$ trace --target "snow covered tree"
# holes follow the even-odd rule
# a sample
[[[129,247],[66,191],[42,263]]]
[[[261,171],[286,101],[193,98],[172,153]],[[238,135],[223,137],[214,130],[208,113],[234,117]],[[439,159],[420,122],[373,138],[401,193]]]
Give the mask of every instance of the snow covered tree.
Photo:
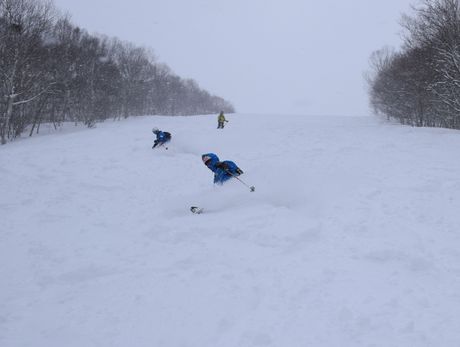
[[[50,2],[39,2],[32,0],[0,0],[0,90],[3,97],[0,101],[0,135],[2,145],[6,142],[7,137],[14,136],[23,129],[15,128],[15,118],[20,117],[20,112],[15,112],[22,106],[35,100],[45,93],[49,91],[54,83],[47,78],[46,72],[41,69],[42,60],[45,48],[44,41],[52,26],[53,8]]]
[[[407,40],[406,38],[407,46],[411,49],[416,49],[419,47],[430,47],[432,50],[432,67],[437,76],[429,87],[437,98],[438,108],[443,112],[445,126],[456,128],[460,128],[460,6],[458,0],[438,0],[434,1],[425,1],[425,6],[417,11],[417,17],[413,19],[408,19],[406,27],[409,33]]]
[[[91,35],[71,23],[68,18],[58,15],[50,0],[0,0],[0,139],[2,144],[18,136],[29,127],[29,135],[39,131],[42,122],[52,123],[56,127],[66,120],[92,127],[98,121],[102,121],[110,117],[115,118],[149,114],[184,115],[191,114],[217,113],[221,110],[232,112],[233,108],[231,104],[202,90],[195,81],[183,79],[173,73],[167,65],[156,62],[153,54],[148,49],[107,37]]]
[[[404,124],[409,124],[417,126],[436,126],[460,129],[460,11],[459,0],[425,0],[421,7],[415,9],[415,17],[405,16],[402,23],[406,31],[405,44],[401,52],[394,54],[386,59],[384,64],[373,64],[372,68],[374,72],[369,81],[370,85],[370,101],[376,111],[399,120]]]

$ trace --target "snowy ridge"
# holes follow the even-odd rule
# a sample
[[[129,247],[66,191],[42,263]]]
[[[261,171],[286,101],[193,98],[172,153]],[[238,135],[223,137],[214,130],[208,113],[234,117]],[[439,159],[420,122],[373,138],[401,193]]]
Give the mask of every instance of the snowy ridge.
[[[95,129],[15,142],[0,148],[0,279],[0,346],[169,346],[224,347],[247,346],[458,346],[460,342],[460,164],[458,160],[460,132],[438,129],[419,129],[383,124],[374,118],[231,115],[224,131],[216,130],[217,117],[145,117],[101,124]],[[222,159],[234,160],[245,172],[240,178],[258,189],[253,193],[235,180],[219,188],[212,185],[212,173],[201,163],[201,154],[214,151]],[[152,126],[173,133],[169,150],[153,149]],[[188,210],[193,205],[205,207],[206,213],[195,215]]]

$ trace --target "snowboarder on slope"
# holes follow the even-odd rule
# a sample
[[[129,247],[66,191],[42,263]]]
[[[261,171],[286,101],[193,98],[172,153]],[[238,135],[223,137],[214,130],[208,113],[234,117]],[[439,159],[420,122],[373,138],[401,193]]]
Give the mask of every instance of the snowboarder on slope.
[[[217,129],[221,128],[222,130],[224,127],[224,123],[227,122],[228,122],[225,118],[224,113],[225,112],[221,111],[218,117],[218,125]]]
[[[218,184],[221,185],[232,177],[236,177],[244,173],[233,161],[220,161],[217,155],[213,153],[202,154],[202,160],[205,165],[214,173],[214,184]]]
[[[168,132],[163,132],[156,128],[153,128],[152,131],[156,136],[156,140],[154,142],[154,146],[153,144],[152,149],[158,146],[162,146],[163,145],[171,140],[171,134]]]

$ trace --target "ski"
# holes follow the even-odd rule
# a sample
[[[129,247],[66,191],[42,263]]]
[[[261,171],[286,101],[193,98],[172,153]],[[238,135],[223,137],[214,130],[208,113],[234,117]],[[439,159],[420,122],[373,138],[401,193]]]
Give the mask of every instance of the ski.
[[[191,206],[193,207],[190,207],[190,211],[195,214],[200,214],[204,212],[204,209],[200,207],[195,206]]]

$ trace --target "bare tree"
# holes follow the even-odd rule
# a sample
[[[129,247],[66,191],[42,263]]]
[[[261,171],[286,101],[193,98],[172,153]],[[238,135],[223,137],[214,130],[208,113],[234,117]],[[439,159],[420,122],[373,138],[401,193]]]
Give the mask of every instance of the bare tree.
[[[194,80],[185,80],[174,74],[167,65],[158,63],[150,50],[103,36],[94,36],[73,25],[68,18],[58,15],[51,2],[46,0],[0,0],[0,136],[2,144],[18,136],[30,126],[29,135],[39,131],[41,122],[50,122],[56,127],[66,120],[92,127],[97,122],[107,119],[149,114],[180,115],[234,111],[231,104],[202,90]]]
[[[38,2],[31,0],[0,0],[0,16],[2,20],[1,35],[2,39],[0,45],[1,59],[0,63],[1,89],[4,96],[2,102],[2,112],[0,124],[0,134],[2,144],[6,143],[6,138],[12,133],[11,125],[14,115],[14,109],[18,106],[32,102],[48,91],[53,84],[43,78],[44,72],[38,70],[43,51],[43,39],[51,29],[53,14],[53,7],[50,2]]]
[[[402,51],[386,60],[384,65],[376,65],[372,66],[374,73],[370,79],[370,87],[371,104],[379,111],[390,117],[398,118],[402,123],[420,126],[439,126],[460,129],[460,11],[459,0],[425,0],[419,8],[414,8],[415,16],[403,16],[402,25],[406,29],[405,44]]]

